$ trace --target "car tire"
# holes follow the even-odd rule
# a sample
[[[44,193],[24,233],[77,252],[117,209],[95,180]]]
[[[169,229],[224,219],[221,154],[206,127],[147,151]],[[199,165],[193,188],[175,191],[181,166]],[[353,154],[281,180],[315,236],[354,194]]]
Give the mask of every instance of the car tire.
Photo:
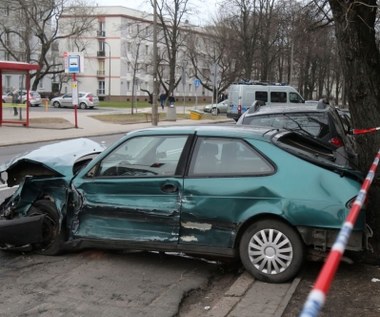
[[[211,114],[215,116],[219,115],[220,112],[218,108],[215,107],[211,109]]]
[[[295,230],[285,223],[272,219],[268,219],[255,222],[247,228],[241,239],[239,248],[240,258],[245,269],[257,279],[265,282],[278,283],[282,283],[291,280],[298,274],[304,259],[304,246],[300,236]]]
[[[87,109],[87,104],[83,102],[79,104],[79,108],[82,109]]]
[[[61,106],[61,105],[58,101],[54,101],[53,103],[53,107],[60,108]]]
[[[63,232],[60,227],[59,215],[54,203],[48,200],[41,200],[34,203],[31,207],[28,213],[29,216],[38,215],[45,215],[43,223],[43,231],[42,233],[43,239],[42,243],[37,244],[32,247],[37,253],[47,255],[56,255],[60,253],[62,249],[62,242],[64,238]]]

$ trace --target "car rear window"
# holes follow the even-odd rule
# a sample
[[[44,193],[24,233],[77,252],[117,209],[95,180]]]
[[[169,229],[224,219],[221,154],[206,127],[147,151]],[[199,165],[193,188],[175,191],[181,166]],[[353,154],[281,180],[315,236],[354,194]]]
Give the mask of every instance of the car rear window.
[[[317,161],[321,164],[323,161],[336,162],[336,155],[333,148],[312,138],[309,138],[297,133],[283,133],[273,139],[274,143],[285,150],[293,154],[302,158],[306,158],[315,162]]]
[[[318,138],[322,138],[329,133],[329,127],[327,115],[324,113],[281,113],[277,114],[260,115],[250,116],[246,116],[243,120],[243,124],[247,125],[258,126],[266,126],[281,129],[285,129],[299,131],[303,131],[313,136]]]

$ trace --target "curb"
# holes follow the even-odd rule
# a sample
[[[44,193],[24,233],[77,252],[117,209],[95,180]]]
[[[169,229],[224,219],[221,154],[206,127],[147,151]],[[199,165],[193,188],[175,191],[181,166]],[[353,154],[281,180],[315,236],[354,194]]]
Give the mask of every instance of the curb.
[[[301,277],[296,277],[292,282],[279,284],[271,284],[255,280],[246,270],[233,284],[224,294],[224,296],[203,316],[212,317],[260,317],[281,317],[301,280]]]

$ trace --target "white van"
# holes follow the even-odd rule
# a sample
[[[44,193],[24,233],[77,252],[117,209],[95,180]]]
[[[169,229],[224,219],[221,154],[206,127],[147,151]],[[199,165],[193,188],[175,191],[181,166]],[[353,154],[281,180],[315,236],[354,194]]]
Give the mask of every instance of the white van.
[[[243,113],[249,109],[256,100],[265,102],[268,105],[274,105],[277,103],[282,105],[287,104],[304,103],[305,101],[297,91],[296,89],[290,86],[277,84],[275,85],[252,83],[245,83],[239,84],[232,84],[228,90],[228,94],[229,106],[227,110],[227,117],[232,118],[237,121],[241,115]]]

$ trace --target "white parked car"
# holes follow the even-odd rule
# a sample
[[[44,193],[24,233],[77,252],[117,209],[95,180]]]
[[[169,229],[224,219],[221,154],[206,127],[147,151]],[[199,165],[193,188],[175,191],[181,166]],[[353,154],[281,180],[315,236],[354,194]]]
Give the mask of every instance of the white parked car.
[[[78,101],[78,108],[83,109],[93,108],[98,106],[99,104],[99,97],[89,92],[79,92],[78,95],[79,100]],[[53,98],[50,103],[54,107],[60,108],[63,107],[71,107],[72,109],[73,105],[72,95],[71,93],[69,94],[65,94],[61,96]]]
[[[41,102],[42,102],[41,97],[41,96],[38,92],[29,90],[29,100],[30,106],[40,106]],[[25,90],[23,90],[21,94],[22,95],[21,99],[21,102],[25,104],[27,100],[27,91]]]
[[[217,115],[221,113],[226,113],[228,108],[228,101],[227,99],[225,100],[220,102],[216,104],[211,104],[205,105],[203,111],[207,113],[212,113],[213,115]]]
[[[5,103],[11,103],[12,101],[12,96],[11,92],[9,92],[2,95],[2,102]]]

